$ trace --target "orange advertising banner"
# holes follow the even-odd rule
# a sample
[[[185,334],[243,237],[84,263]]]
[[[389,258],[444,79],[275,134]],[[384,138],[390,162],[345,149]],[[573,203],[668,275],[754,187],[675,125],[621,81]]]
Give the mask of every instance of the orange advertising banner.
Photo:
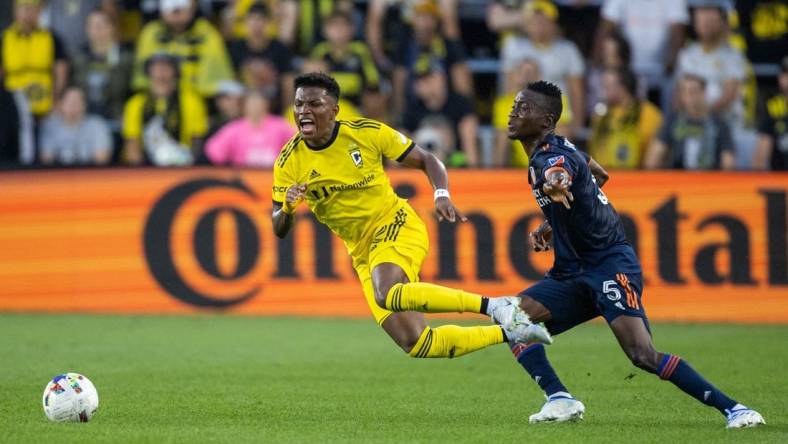
[[[211,309],[243,314],[317,316],[366,316],[370,315],[343,244],[303,210],[292,235],[281,241],[274,236],[270,223],[272,175],[265,171],[201,168],[193,169],[133,169],[0,172],[0,311],[65,311],[119,313],[186,313]],[[788,174],[615,172],[604,190],[623,218],[629,236],[642,260],[645,277],[644,304],[650,317],[658,320],[788,323],[788,262],[786,258]],[[390,170],[392,183],[427,222],[430,232],[430,253],[423,268],[422,280],[491,295],[515,294],[536,282],[551,265],[552,253],[532,253],[527,247],[527,233],[543,220],[529,189],[524,170],[450,171],[452,194],[456,203],[471,219],[463,225],[440,224],[432,217],[432,193],[426,178],[418,171]]]

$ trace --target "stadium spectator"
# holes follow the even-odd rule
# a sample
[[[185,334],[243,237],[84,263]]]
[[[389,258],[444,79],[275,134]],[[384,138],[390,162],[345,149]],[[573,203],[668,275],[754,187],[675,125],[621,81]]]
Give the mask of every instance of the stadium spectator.
[[[450,41],[460,41],[460,29],[458,15],[458,0],[369,0],[366,17],[366,40],[370,47],[377,64],[385,71],[393,70],[396,57],[403,51],[402,43],[406,41],[410,34],[414,18],[419,8],[426,8],[425,4],[430,4],[435,12],[440,28],[438,33]]]
[[[74,56],[74,84],[78,86],[85,92],[88,113],[99,115],[111,121],[115,122],[118,127],[122,116],[124,103],[128,96],[134,59],[132,51],[117,41],[115,27],[109,15],[101,10],[94,10],[87,17],[85,32],[87,36],[87,44]]]
[[[385,104],[381,102],[380,89],[380,75],[367,45],[362,41],[353,41],[354,31],[354,25],[351,16],[341,11],[334,11],[326,20],[324,32],[327,40],[317,45],[312,51],[311,58],[322,59],[327,63],[330,75],[335,78],[341,89],[342,97],[353,103],[356,107],[361,106],[364,111],[364,115],[371,118],[380,119],[385,117]]]
[[[51,32],[39,27],[39,16],[41,12],[41,0],[14,0],[14,23],[3,32],[0,48],[0,59],[6,88],[11,91],[23,91],[26,95],[33,115],[37,118],[45,117],[52,108],[54,98],[61,95],[68,81],[69,66],[64,48],[60,39]]]
[[[396,67],[393,74],[393,107],[395,115],[399,115],[404,112],[403,106],[413,95],[414,72],[419,64],[423,66],[439,64],[448,75],[448,85],[453,92],[464,96],[469,99],[473,99],[473,81],[471,73],[465,60],[465,51],[460,41],[443,36],[440,31],[441,21],[441,11],[437,5],[429,1],[421,1],[412,9],[412,36],[404,41],[396,62]]]
[[[261,92],[252,92],[244,97],[244,116],[229,123],[206,142],[206,155],[213,164],[252,167],[272,167],[281,149],[296,132],[295,127],[291,125],[283,118],[269,113],[269,102]]]
[[[214,98],[214,106],[216,111],[210,118],[210,124],[206,139],[209,138],[221,129],[224,125],[233,120],[240,118],[243,113],[243,97],[246,92],[243,85],[235,81],[226,80],[221,82],[218,87],[216,95]]]
[[[125,105],[122,134],[124,139],[124,157],[126,162],[133,165],[146,163],[159,166],[184,165],[192,164],[200,155],[203,138],[208,128],[208,119],[202,98],[192,90],[178,88],[178,60],[170,54],[162,53],[151,56],[145,63],[144,71],[150,79],[148,91],[135,94]]]
[[[599,21],[599,12],[602,0],[557,0],[554,2],[558,8],[559,24],[564,31],[564,36],[575,44],[584,56],[590,55],[593,42],[593,37]],[[502,35],[504,41],[509,37],[520,32],[522,25],[522,9],[528,0],[495,0],[490,3],[487,9],[486,22],[489,30]]]
[[[43,165],[105,165],[111,161],[113,149],[111,132],[103,117],[86,114],[86,102],[84,92],[76,87],[68,87],[57,106],[57,110],[44,120],[41,126],[39,158]]]
[[[155,20],[159,17],[159,6],[160,0],[120,0],[115,2],[117,3],[117,15],[118,37],[119,41],[125,44],[133,44],[137,39],[143,26],[148,23]]]
[[[788,55],[782,59],[780,74],[778,78],[779,93],[767,100],[765,113],[758,126],[759,135],[758,144],[753,161],[753,168],[762,170],[767,169],[784,171],[788,170]]]
[[[232,41],[229,45],[229,50],[232,62],[241,80],[248,88],[263,91],[269,97],[273,98],[273,110],[277,112],[290,103],[293,78],[292,57],[290,50],[279,41],[271,37],[269,31],[270,25],[273,21],[268,7],[261,3],[256,3],[249,8],[245,20],[246,37]]]
[[[364,26],[364,16],[356,9],[354,0],[296,0],[295,5],[296,12],[295,16],[298,24],[293,46],[299,55],[308,56],[316,45],[324,41],[326,20],[333,12],[341,12],[348,15],[352,18],[356,31],[355,40],[364,40],[363,30]]]
[[[488,6],[486,14],[486,23],[489,30],[498,33],[508,36],[514,33],[519,33],[522,26],[522,16],[521,12],[524,5],[527,0],[496,0],[491,2]]]
[[[587,77],[587,111],[592,114],[595,107],[600,103],[604,103],[605,99],[603,93],[602,81],[605,71],[612,69],[631,69],[631,52],[628,41],[619,32],[615,31],[605,37],[602,44],[602,50],[601,65],[597,66],[592,66]],[[638,79],[637,98],[642,99],[647,97],[647,89],[648,80],[638,75]]]
[[[415,96],[408,105],[408,110],[404,118],[404,128],[413,135],[413,139],[419,146],[435,151],[436,155],[443,154],[448,166],[457,166],[479,167],[479,156],[477,140],[478,121],[471,104],[465,97],[450,91],[445,71],[438,63],[421,67],[416,72],[417,78],[414,86]]]
[[[693,26],[699,40],[682,49],[679,55],[677,75],[692,74],[702,77],[706,82],[706,97],[712,111],[723,115],[731,124],[741,126],[743,117],[743,107],[741,89],[746,73],[746,60],[739,51],[728,45],[725,10],[720,7],[703,6],[695,8],[693,15]]]
[[[109,17],[114,18],[117,13],[116,0],[82,0],[78,1],[68,0],[48,1],[41,20],[46,23],[46,27],[61,39],[69,59],[76,57],[78,53],[82,51],[87,42],[87,37],[85,32],[88,16],[94,11],[100,10],[106,13]]]
[[[696,7],[693,12],[693,27],[699,39],[681,50],[678,60],[677,75],[691,74],[699,76],[706,81],[705,95],[711,112],[719,115],[726,120],[731,130],[737,152],[737,165],[742,168],[749,168],[757,137],[753,131],[745,128],[743,95],[742,91],[747,72],[747,62],[740,51],[730,46],[728,39],[726,10],[718,6],[707,6],[704,1],[701,6]]]
[[[247,37],[248,33],[247,21],[249,12],[257,5],[262,5],[268,9],[273,20],[269,21],[266,28],[267,36],[280,42],[290,48],[294,47],[297,31],[299,31],[298,20],[299,3],[303,0],[232,0],[224,2],[228,5],[221,16],[221,25],[222,33],[227,40],[239,40]],[[331,4],[329,0],[308,0]]]
[[[649,98],[657,103],[661,102],[663,85],[667,75],[671,73],[675,65],[678,52],[683,44],[689,19],[686,0],[604,0],[601,11],[602,18],[597,34],[594,59],[599,63],[601,57],[604,38],[616,30],[620,31],[629,42],[632,52],[632,68],[637,75],[645,77],[648,82]]]
[[[569,114],[569,122],[564,130],[567,137],[573,137],[574,133],[585,121],[584,88],[584,61],[577,47],[571,42],[560,37],[560,33],[557,25],[558,11],[553,3],[543,0],[533,0],[526,3],[522,11],[524,21],[521,30],[524,34],[507,39],[501,51],[501,66],[505,79],[505,90],[513,90],[515,71],[519,63],[526,58],[538,61],[543,80],[556,84],[566,93],[569,107],[563,111]]]
[[[784,0],[779,1],[771,0],[751,0],[747,1],[736,1],[735,5],[741,29],[746,42],[746,49],[747,59],[754,63],[779,63],[779,57],[788,53],[788,18],[788,3]]]
[[[495,131],[493,159],[493,166],[509,166],[521,168],[527,167],[529,159],[519,143],[509,140],[507,133],[507,129],[509,117],[516,94],[530,83],[540,80],[542,78],[538,62],[532,59],[524,59],[514,71],[514,75],[508,91],[496,97],[493,107],[493,116],[492,121]],[[566,124],[570,121],[571,111],[562,114],[556,127],[556,134],[565,135],[567,129]],[[566,96],[562,96],[563,109],[567,109]]]
[[[161,19],[147,24],[142,30],[137,43],[135,59],[135,74],[133,80],[133,88],[137,90],[146,88],[147,81],[143,68],[144,62],[153,54],[165,52],[178,56],[181,61],[181,88],[194,90],[205,97],[213,95],[220,81],[234,78],[231,63],[221,36],[215,28],[206,19],[195,16],[194,0],[160,0]]]
[[[627,68],[609,69],[604,73],[602,83],[606,102],[598,106],[592,120],[589,148],[591,156],[607,169],[636,169],[641,167],[645,152],[662,123],[662,115],[658,108],[649,102],[637,99],[637,79],[635,74]]]
[[[14,97],[14,93],[10,92],[3,87],[0,87],[0,166],[14,166],[19,165],[20,152],[19,141],[19,112]]]
[[[0,166],[15,166],[31,164],[35,161],[35,153],[32,118],[25,95],[20,91],[11,92],[6,89],[0,81]]]
[[[705,170],[718,169],[729,170],[734,167],[733,143],[728,125],[725,121],[712,113],[706,101],[705,94],[706,83],[703,78],[691,75],[685,75],[678,81],[679,110],[668,117],[657,135],[649,147],[644,163],[645,169],[672,168],[692,170]]]

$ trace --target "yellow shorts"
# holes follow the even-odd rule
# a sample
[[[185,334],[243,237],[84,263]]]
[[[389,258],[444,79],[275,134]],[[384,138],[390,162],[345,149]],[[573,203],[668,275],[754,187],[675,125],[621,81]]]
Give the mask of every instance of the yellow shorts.
[[[425,225],[418,215],[407,203],[403,203],[385,216],[379,219],[380,223],[372,230],[373,235],[365,249],[367,254],[353,258],[353,264],[361,282],[365,298],[376,321],[380,325],[392,312],[380,307],[375,300],[375,294],[371,276],[371,271],[378,265],[384,263],[392,263],[402,268],[411,282],[418,282],[421,266],[427,254],[429,243],[428,233]]]

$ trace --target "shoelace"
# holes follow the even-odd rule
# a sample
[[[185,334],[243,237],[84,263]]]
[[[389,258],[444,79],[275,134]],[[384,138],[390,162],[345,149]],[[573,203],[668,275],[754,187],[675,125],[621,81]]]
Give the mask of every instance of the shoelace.
[[[728,419],[731,420],[751,411],[751,409],[748,409],[744,408],[746,409],[741,409],[730,411],[732,410],[728,410]]]

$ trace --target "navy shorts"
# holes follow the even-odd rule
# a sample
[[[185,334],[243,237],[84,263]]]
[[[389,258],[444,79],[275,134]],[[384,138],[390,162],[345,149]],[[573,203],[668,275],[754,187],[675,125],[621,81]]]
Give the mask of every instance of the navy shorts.
[[[546,307],[551,313],[552,319],[544,324],[549,332],[555,335],[570,329],[575,326],[601,315],[609,323],[622,314],[642,318],[649,329],[648,321],[641,302],[643,288],[642,273],[629,273],[615,272],[611,266],[604,266],[596,269],[588,270],[576,276],[562,279],[547,277],[536,284],[520,293],[520,296],[529,296]]]

